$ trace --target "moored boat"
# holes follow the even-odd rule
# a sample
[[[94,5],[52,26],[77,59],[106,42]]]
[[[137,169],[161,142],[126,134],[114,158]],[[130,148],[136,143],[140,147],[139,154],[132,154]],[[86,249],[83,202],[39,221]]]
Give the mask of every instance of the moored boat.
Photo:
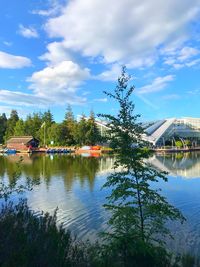
[[[17,150],[16,152],[16,149],[4,149],[4,153],[9,154],[16,154]]]

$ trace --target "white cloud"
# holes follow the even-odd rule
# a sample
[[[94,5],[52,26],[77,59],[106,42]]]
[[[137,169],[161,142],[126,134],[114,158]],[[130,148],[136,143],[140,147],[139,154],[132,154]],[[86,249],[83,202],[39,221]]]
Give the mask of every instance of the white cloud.
[[[174,75],[166,75],[168,76],[160,77],[155,78],[151,84],[144,86],[140,88],[139,88],[137,93],[141,94],[145,94],[157,92],[162,90],[166,87],[169,82],[174,80]]]
[[[83,56],[96,57],[102,57],[105,63],[112,63],[129,64],[130,67],[143,67],[153,65],[158,56],[160,47],[169,43],[175,42],[178,40],[185,40],[187,26],[191,21],[195,20],[199,11],[199,0],[175,0],[162,1],[154,0],[144,1],[130,0],[118,1],[112,0],[108,1],[104,0],[84,0],[74,0],[67,3],[61,15],[49,19],[46,25],[46,29],[50,37],[59,37],[63,38],[62,45],[68,51],[80,52]],[[49,49],[50,54],[53,52]]]
[[[110,69],[103,72],[94,78],[97,79],[104,81],[115,81],[119,76],[121,72],[121,67],[119,65],[115,64],[113,65],[112,65]]]
[[[94,99],[95,102],[107,102],[109,100],[106,98],[101,98],[97,99]]]
[[[14,106],[10,106],[0,105],[0,114],[5,113],[7,117],[9,117],[11,112],[11,110],[15,109],[12,107]],[[24,117],[30,113],[30,112],[29,110],[25,110],[25,109],[21,107],[17,107],[17,111],[20,116],[20,117]]]
[[[37,95],[42,96],[49,96],[51,97],[56,96],[56,97],[60,96],[60,100],[64,101],[63,97],[72,95],[76,92],[77,88],[84,80],[89,78],[89,70],[85,68],[86,69],[81,69],[79,65],[71,61],[64,61],[52,67],[47,67],[40,71],[34,73],[28,80],[28,81],[32,83],[30,87]]]
[[[169,54],[170,55],[166,57],[164,63],[173,67],[176,69],[180,69],[184,67],[191,67],[198,64],[200,60],[197,58],[195,58],[199,55],[200,51],[197,49],[193,47],[185,46],[180,49],[180,48],[173,51],[173,54],[170,50]],[[167,56],[167,51],[166,54]]]
[[[154,104],[155,103],[151,103],[153,102],[149,100],[145,97],[144,96],[137,93],[135,95],[141,100],[148,106],[156,110],[160,109],[159,108],[159,106]]]
[[[48,43],[47,48],[48,52],[39,57],[41,60],[49,61],[48,62],[53,65],[61,62],[67,60],[72,60],[72,58],[70,54],[67,51],[63,43],[61,42],[53,42],[49,44]]]
[[[44,106],[48,104],[49,103],[45,98],[39,97],[36,95],[29,94],[20,92],[21,91],[12,91],[0,89],[0,102],[5,103],[10,105],[19,106]]]
[[[48,6],[48,8],[46,9],[40,9],[34,10],[30,13],[37,15],[44,16],[53,16],[58,15],[61,11],[63,6],[62,5],[61,1],[57,0],[47,0],[46,2]]]
[[[194,56],[198,55],[199,54],[199,50],[196,49],[192,47],[186,47],[182,48],[178,57],[178,60],[182,62],[191,58]]]
[[[30,26],[31,27],[25,27],[21,24],[20,23],[18,33],[24,37],[27,38],[38,38],[39,36],[39,35],[36,29]]]
[[[186,66],[191,67],[197,65],[199,62],[200,64],[200,58],[196,59],[195,59],[185,64]]]
[[[6,53],[2,51],[0,51],[0,68],[4,68],[13,69],[21,68],[31,66],[31,60],[29,58],[21,56],[17,56]]]
[[[34,72],[27,80],[30,84],[29,88],[31,92],[30,93],[26,93],[18,91],[0,90],[0,102],[11,105],[18,106],[36,106],[45,107],[51,105],[81,104],[84,104],[86,101],[86,96],[78,94],[79,87],[84,81],[90,77],[90,71],[86,68],[82,68],[77,64],[71,61],[64,61],[54,66],[49,66],[45,68],[40,71]]]

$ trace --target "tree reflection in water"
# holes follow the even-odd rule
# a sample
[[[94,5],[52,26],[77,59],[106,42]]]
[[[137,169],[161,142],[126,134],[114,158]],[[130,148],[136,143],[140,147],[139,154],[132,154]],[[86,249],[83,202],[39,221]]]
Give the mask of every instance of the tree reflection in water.
[[[80,155],[54,155],[36,154],[30,155],[24,154],[22,164],[21,163],[22,176],[27,177],[34,179],[40,180],[44,180],[47,186],[51,183],[51,179],[56,176],[61,177],[64,181],[65,186],[67,190],[71,190],[73,185],[75,181],[79,181],[82,188],[86,182],[89,186],[90,190],[92,191],[94,187],[95,178],[98,173],[102,173],[111,170],[113,163],[113,157],[84,157]],[[16,169],[16,164],[19,160],[20,155],[11,155],[9,156],[0,156],[0,177],[4,177],[7,176],[9,180],[11,180]]]

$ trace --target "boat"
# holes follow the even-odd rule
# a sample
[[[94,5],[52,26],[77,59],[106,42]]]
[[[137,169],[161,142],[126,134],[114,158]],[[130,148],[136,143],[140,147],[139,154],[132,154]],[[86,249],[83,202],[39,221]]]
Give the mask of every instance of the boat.
[[[55,149],[49,149],[51,148],[47,149],[46,153],[51,154],[56,154],[54,153],[62,154],[66,154],[72,152],[68,149],[63,149],[65,148],[61,149],[63,148]]]
[[[16,154],[17,150],[16,152],[16,149],[4,149],[4,153],[9,154]]]

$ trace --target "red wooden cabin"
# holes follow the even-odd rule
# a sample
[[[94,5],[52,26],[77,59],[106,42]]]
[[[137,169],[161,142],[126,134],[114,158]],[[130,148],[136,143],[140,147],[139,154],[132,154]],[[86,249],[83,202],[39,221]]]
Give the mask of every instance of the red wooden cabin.
[[[37,149],[39,145],[39,141],[31,136],[14,136],[16,137],[11,137],[7,142],[7,148],[10,149],[16,149],[18,151],[26,151],[33,150]]]

